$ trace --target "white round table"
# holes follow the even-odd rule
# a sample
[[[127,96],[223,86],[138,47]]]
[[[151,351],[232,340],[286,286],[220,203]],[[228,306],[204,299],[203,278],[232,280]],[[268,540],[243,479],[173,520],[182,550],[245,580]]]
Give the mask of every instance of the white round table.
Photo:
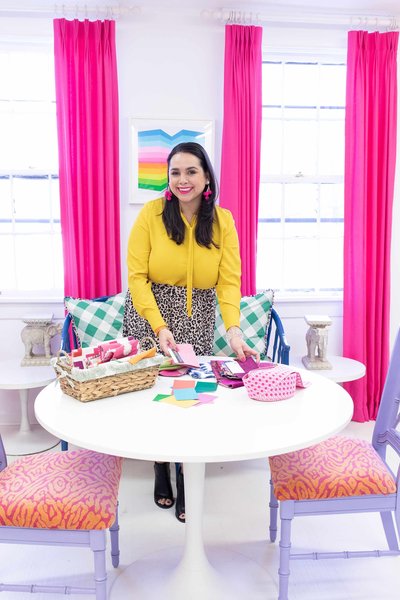
[[[54,369],[46,366],[21,366],[19,359],[8,359],[0,363],[0,389],[13,390],[19,390],[20,408],[20,422],[19,426],[4,425],[1,429],[2,438],[7,455],[16,456],[41,452],[56,445],[60,442],[39,425],[30,425],[28,415],[28,396],[29,390],[46,386],[55,379]]]
[[[331,363],[333,369],[310,370],[306,369],[307,373],[313,372],[321,375],[338,383],[348,382],[359,379],[365,376],[366,368],[364,364],[356,360],[340,356],[327,356],[327,360]],[[305,369],[301,356],[290,356],[290,366]]]
[[[118,576],[111,589],[110,600],[127,600],[126,589],[132,590],[131,600],[153,600],[158,597],[168,600],[244,600],[264,597],[252,594],[263,589],[262,583],[268,576],[268,572],[248,558],[233,552],[221,552],[216,549],[205,553],[202,532],[202,521],[205,469],[205,463],[212,462],[247,460],[282,453],[312,445],[338,432],[347,425],[353,415],[353,404],[346,390],[325,378],[302,370],[302,375],[312,383],[308,388],[297,390],[295,396],[282,402],[262,403],[249,399],[244,388],[232,390],[219,386],[214,403],[183,409],[169,404],[152,401],[156,394],[169,392],[173,379],[159,377],[155,386],[150,389],[85,403],[80,402],[62,393],[58,384],[53,383],[40,392],[34,405],[37,420],[54,435],[81,447],[135,459],[183,462],[185,478],[185,503],[186,517],[184,550],[178,548],[175,552],[159,551],[156,556],[140,559],[127,568]]]

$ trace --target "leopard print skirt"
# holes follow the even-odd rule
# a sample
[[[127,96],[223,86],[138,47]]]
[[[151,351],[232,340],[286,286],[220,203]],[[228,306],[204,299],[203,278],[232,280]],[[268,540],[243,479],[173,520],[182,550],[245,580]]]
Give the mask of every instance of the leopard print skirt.
[[[215,288],[207,289],[201,289],[193,288],[192,293],[192,316],[188,317],[186,306],[187,292],[186,287],[152,283],[152,290],[162,317],[167,324],[173,335],[176,343],[187,343],[192,344],[196,355],[213,355],[216,297]],[[133,305],[129,289],[126,295],[123,324],[123,336],[131,335],[140,340],[145,337],[150,337],[154,339],[157,345],[158,351],[160,351],[157,337],[152,330],[147,320],[143,318],[138,314]]]

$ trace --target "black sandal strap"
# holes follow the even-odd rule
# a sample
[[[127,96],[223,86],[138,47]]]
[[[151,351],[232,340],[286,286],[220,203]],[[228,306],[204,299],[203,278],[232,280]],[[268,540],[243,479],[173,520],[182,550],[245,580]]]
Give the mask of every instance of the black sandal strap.
[[[174,500],[171,483],[170,476],[170,463],[159,463],[155,462],[154,465],[155,476],[154,493],[154,500],[157,506],[161,508],[170,508],[174,505]],[[159,501],[160,499],[170,500],[172,504],[160,504]]]
[[[185,506],[184,483],[184,479],[182,465],[179,465],[177,472],[177,494],[175,508],[175,515],[179,522],[185,522],[185,517],[182,518],[181,515],[185,513]]]

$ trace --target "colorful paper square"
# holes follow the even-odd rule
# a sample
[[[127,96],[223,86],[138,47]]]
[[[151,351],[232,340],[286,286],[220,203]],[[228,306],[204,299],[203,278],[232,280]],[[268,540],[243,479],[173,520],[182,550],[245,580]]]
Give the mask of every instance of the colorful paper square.
[[[159,402],[166,398],[170,396],[171,395],[165,394],[159,394],[153,398],[153,401]]]
[[[197,400],[198,396],[198,395],[194,388],[187,388],[179,389],[179,388],[173,390],[174,395],[176,399],[176,400],[180,401],[185,400]]]
[[[177,406],[181,408],[188,408],[197,404],[199,400],[178,400],[173,396],[169,396],[161,401],[161,402],[171,404]]]
[[[198,396],[198,400],[199,404],[202,404],[213,403],[215,398],[217,398],[217,396],[215,395],[203,393],[200,393]]]
[[[195,385],[195,388],[196,392],[200,393],[205,392],[211,392],[216,390],[218,386],[217,382],[209,381],[197,381]]]
[[[193,380],[174,380],[172,387],[174,390],[179,389],[183,389],[194,388],[196,384],[197,383]]]

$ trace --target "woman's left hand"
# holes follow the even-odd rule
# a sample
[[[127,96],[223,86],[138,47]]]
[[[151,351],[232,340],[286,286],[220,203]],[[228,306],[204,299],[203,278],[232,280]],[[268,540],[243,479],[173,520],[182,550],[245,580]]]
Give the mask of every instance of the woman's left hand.
[[[257,363],[261,362],[260,361],[260,357],[259,353],[255,350],[250,348],[247,343],[243,339],[243,338],[238,335],[234,335],[230,341],[230,345],[232,349],[235,353],[239,361],[243,361],[250,356],[254,356]]]

